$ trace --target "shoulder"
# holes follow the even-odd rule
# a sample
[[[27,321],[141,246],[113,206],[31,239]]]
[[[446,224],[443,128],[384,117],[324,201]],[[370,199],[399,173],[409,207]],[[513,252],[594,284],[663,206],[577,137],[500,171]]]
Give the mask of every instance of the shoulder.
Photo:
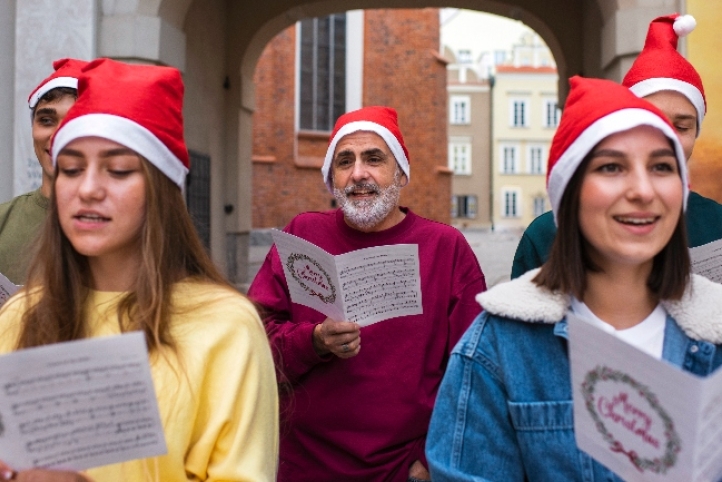
[[[303,230],[315,227],[318,228],[319,223],[324,224],[335,223],[336,217],[336,210],[331,210],[329,211],[310,211],[299,214],[294,217],[285,228],[286,231],[291,232],[295,232],[299,230]]]
[[[722,205],[716,201],[710,198],[701,195],[693,191],[690,191],[688,199],[688,209],[700,209],[707,210],[719,213],[722,213]]]
[[[688,205],[686,214],[689,222],[693,224],[697,223],[701,223],[704,225],[708,225],[711,219],[719,220],[722,219],[722,205],[714,200],[703,196],[694,192],[690,192],[688,199]]]
[[[661,303],[669,314],[689,337],[693,339],[706,341],[716,344],[722,344],[722,285],[696,274],[692,274],[683,296],[680,300],[671,301],[666,300]]]
[[[175,316],[174,329],[180,333],[195,337],[205,337],[215,340],[234,335],[249,336],[255,338],[261,336],[265,337],[265,332],[257,311],[253,304],[248,298],[231,288],[207,282],[195,281],[184,281],[175,285],[173,291],[173,312]]]
[[[5,302],[0,309],[0,354],[14,351],[22,324],[22,319],[24,314],[28,308],[38,301],[40,294],[36,289],[29,293],[27,289],[22,289]]]
[[[463,234],[455,227],[414,214],[409,211],[410,215],[414,217],[413,222],[407,234],[415,237],[422,241],[427,241],[441,243],[469,245]]]
[[[529,225],[524,232],[524,236],[534,239],[541,237],[545,238],[550,236],[553,238],[555,235],[557,230],[552,211],[547,211],[534,219]]]
[[[8,217],[18,215],[24,217],[30,215],[31,217],[44,216],[47,211],[49,200],[42,195],[38,189],[18,196],[7,202],[0,204],[0,226],[3,225]]]
[[[0,204],[0,219],[6,216],[19,206],[26,204],[31,198],[33,193],[32,192],[19,195],[7,202]]]
[[[526,322],[551,324],[556,323],[563,319],[570,305],[570,297],[565,294],[552,292],[537,285],[532,281],[540,269],[534,269],[511,281],[497,285],[487,291],[477,295],[476,300],[482,306],[484,310],[494,315]]]

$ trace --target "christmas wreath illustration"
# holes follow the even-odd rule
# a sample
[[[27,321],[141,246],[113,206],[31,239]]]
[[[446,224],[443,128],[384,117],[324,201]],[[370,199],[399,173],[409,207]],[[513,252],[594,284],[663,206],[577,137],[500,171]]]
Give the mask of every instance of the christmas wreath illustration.
[[[305,254],[293,253],[287,259],[286,266],[292,276],[299,284],[303,289],[313,296],[317,297],[323,302],[329,304],[334,303],[336,296],[336,289],[328,274],[318,262]]]
[[[681,440],[675,429],[673,421],[660,404],[655,394],[646,387],[625,373],[601,365],[588,372],[582,384],[582,392],[586,407],[594,422],[597,430],[609,445],[612,451],[624,454],[639,472],[648,471],[659,474],[665,474],[668,469],[674,466],[681,448]],[[662,423],[664,440],[657,440],[648,430],[652,418],[640,410],[636,411],[629,401],[627,393],[621,392],[610,400],[602,398],[595,399],[595,390],[599,382],[610,382],[625,385],[647,402]],[[616,422],[623,418],[614,413],[613,408],[615,404],[624,406],[623,413],[628,416],[631,411],[633,416],[637,416],[635,420],[620,420],[622,424],[645,443],[663,452],[660,456],[650,457],[643,457],[634,450],[625,447],[609,430],[602,418],[600,411],[609,410],[604,415]]]

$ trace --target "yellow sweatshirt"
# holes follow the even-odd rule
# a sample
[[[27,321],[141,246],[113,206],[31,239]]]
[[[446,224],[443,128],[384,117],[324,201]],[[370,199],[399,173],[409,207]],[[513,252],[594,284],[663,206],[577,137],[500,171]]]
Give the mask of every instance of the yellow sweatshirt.
[[[87,474],[97,482],[146,481],[172,482],[179,481],[274,481],[276,476],[278,447],[278,406],[276,380],[270,349],[263,326],[253,305],[237,293],[216,285],[186,282],[175,285],[173,296],[174,315],[171,321],[171,333],[177,344],[177,355],[167,348],[150,355],[151,369],[168,451],[164,456],[135,460],[88,470]],[[115,304],[125,293],[91,292],[87,303],[88,323],[93,336],[106,336],[120,333]],[[24,301],[22,293],[7,303],[0,312],[0,354],[12,351],[16,345]]]

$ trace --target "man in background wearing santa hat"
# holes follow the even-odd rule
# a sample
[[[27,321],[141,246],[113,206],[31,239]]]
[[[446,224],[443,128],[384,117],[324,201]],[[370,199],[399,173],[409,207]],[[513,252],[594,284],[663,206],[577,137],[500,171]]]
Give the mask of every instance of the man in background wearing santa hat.
[[[322,172],[325,183],[341,207],[330,212],[308,212],[295,217],[284,230],[317,245],[334,255],[376,246],[399,244],[418,244],[423,314],[398,317],[361,328],[353,322],[331,319],[310,308],[292,302],[276,247],[272,248],[250,288],[249,295],[260,307],[273,349],[281,388],[281,433],[279,481],[383,481],[400,482],[428,480],[424,448],[429,419],[451,349],[481,309],[473,297],[486,289],[485,280],[475,255],[461,233],[454,228],[422,218],[399,204],[400,191],[410,180],[409,156],[397,122],[396,110],[386,107],[368,107],[340,116],[332,133]]]
[[[53,170],[50,152],[50,139],[77,98],[77,80],[81,69],[87,62],[74,59],[61,59],[53,63],[54,72],[37,86],[29,96],[28,103],[31,113],[32,134],[34,151],[42,170],[41,185],[39,189],[16,197],[10,201],[0,204],[0,272],[16,284],[24,284],[27,267],[31,257],[31,246],[46,217],[53,175]]]
[[[644,47],[621,83],[638,96],[646,99],[662,111],[673,125],[680,139],[686,158],[689,160],[706,111],[706,102],[701,78],[692,65],[676,50],[679,37],[687,35],[696,25],[694,18],[689,15],[672,14],[654,19],[650,24]],[[541,266],[547,259],[556,231],[552,212],[547,212],[535,219],[525,231],[515,253],[511,277],[515,278],[530,270]],[[722,205],[695,192],[689,192],[686,222],[689,246],[696,247],[722,239]]]

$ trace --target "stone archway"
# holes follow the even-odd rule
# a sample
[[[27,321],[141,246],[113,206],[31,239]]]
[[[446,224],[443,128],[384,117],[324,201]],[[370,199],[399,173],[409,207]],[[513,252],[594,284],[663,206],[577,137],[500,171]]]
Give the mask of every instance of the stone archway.
[[[0,171],[10,174],[0,179],[0,201],[29,190],[36,167],[27,133],[27,94],[47,73],[52,60],[64,57],[88,58],[103,56],[134,62],[144,62],[176,66],[184,72],[187,87],[186,130],[189,147],[211,158],[212,182],[211,251],[216,262],[236,280],[244,278],[245,241],[250,227],[251,118],[254,107],[253,71],[264,46],[272,37],[301,18],[355,9],[454,7],[484,11],[522,20],[541,35],[555,55],[561,79],[577,73],[620,80],[641,47],[650,18],[691,7],[704,11],[699,0],[461,0],[325,0],[267,0],[260,2],[217,0],[118,0],[110,3],[93,0],[10,0],[0,3],[0,28],[1,102],[11,114],[0,125]],[[706,135],[708,146],[717,146],[708,118],[700,143]],[[710,28],[707,42],[709,51],[716,52],[716,37]],[[709,85],[708,102],[719,91]],[[567,86],[562,79],[559,92],[563,95]],[[709,158],[719,157],[710,150]]]

